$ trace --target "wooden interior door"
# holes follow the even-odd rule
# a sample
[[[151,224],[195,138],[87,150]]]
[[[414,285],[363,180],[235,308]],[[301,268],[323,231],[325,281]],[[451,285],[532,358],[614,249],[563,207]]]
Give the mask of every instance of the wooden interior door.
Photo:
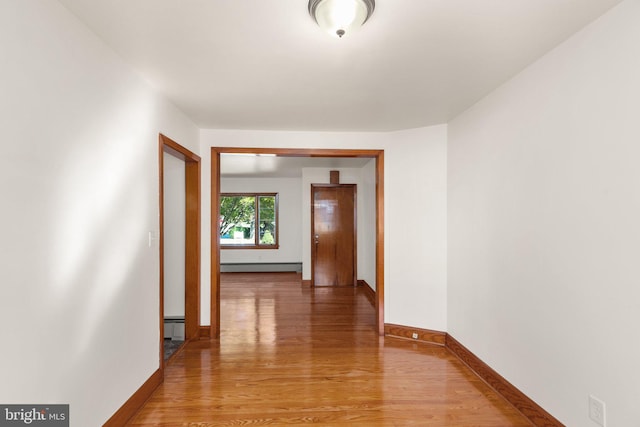
[[[312,240],[312,286],[353,286],[357,285],[356,272],[356,184],[328,185],[312,184]]]

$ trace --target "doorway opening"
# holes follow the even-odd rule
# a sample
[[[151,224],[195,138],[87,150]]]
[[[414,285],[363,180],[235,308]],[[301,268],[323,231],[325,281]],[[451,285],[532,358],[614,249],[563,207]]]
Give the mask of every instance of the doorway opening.
[[[368,158],[375,159],[375,267],[376,289],[375,294],[376,328],[379,335],[384,335],[384,150],[326,149],[311,149],[293,148],[289,149],[275,148],[217,147],[211,147],[211,298],[210,325],[208,335],[213,338],[219,337],[220,331],[220,232],[219,228],[220,208],[219,202],[220,196],[220,162],[222,154],[243,154],[266,155],[284,157],[303,157]]]
[[[161,134],[159,134],[159,174],[160,234],[159,238],[160,254],[160,365],[162,370],[166,361],[165,348],[174,352],[179,348],[171,341],[182,341],[182,345],[192,339],[198,337],[200,312],[200,208],[201,204],[200,177],[200,157],[171,139]],[[166,272],[167,262],[165,250],[166,239],[170,231],[177,231],[179,242],[182,253],[177,256],[179,264],[176,268],[181,276],[176,281],[183,285],[184,306],[176,309],[176,314],[165,315]],[[167,216],[165,200],[165,172],[165,155],[175,165],[174,159],[185,164],[179,169],[180,177],[178,186],[184,189],[177,189],[181,206],[170,206],[178,213],[177,220]],[[165,322],[172,329],[166,344]],[[183,292],[180,288],[177,292]]]

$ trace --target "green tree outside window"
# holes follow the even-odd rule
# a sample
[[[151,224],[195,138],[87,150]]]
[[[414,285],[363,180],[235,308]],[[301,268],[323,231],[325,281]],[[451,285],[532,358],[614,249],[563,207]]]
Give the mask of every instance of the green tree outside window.
[[[221,241],[221,247],[232,248],[277,248],[277,219],[278,195],[273,193],[268,194],[230,193],[222,193],[220,199],[220,218],[219,222]]]

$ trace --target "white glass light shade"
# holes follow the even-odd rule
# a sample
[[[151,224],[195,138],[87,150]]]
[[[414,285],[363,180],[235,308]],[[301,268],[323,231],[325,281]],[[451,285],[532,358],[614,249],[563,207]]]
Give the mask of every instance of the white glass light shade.
[[[354,31],[364,24],[373,11],[375,4],[373,0],[311,0],[309,6],[309,11],[320,27],[334,37],[341,37]]]

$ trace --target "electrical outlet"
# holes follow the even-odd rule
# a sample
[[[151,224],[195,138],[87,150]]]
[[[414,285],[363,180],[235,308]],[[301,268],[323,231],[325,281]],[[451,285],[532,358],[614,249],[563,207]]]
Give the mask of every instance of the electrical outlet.
[[[418,333],[414,332],[412,334],[412,338],[414,339],[418,339]]]
[[[606,406],[604,402],[590,394],[589,399],[589,417],[595,422],[602,427],[606,427]]]

